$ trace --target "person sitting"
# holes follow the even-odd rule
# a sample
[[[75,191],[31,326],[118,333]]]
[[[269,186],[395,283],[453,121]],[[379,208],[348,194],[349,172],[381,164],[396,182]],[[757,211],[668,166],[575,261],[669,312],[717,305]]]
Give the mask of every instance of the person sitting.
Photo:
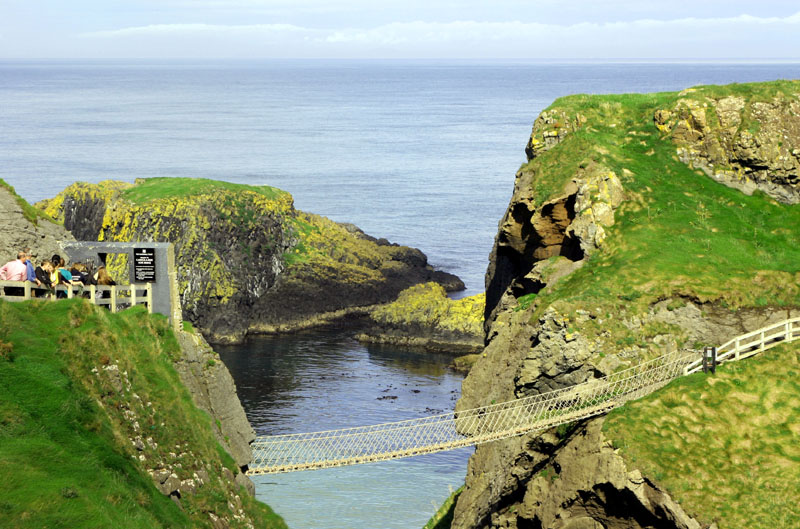
[[[38,286],[47,289],[48,292],[52,292],[53,288],[51,280],[51,276],[54,272],[54,268],[51,261],[44,259],[38,267],[35,268],[35,274]]]
[[[109,274],[105,266],[99,266],[94,278],[98,286],[112,286],[117,284]],[[111,299],[111,290],[103,290],[100,294],[101,299]]]
[[[84,285],[88,285],[95,284],[94,280],[88,269],[86,265],[82,263],[73,263],[69,270],[74,280],[80,281]]]
[[[30,282],[35,283],[37,287],[41,285],[35,274],[35,270],[32,259],[32,254],[30,248],[24,248],[23,251],[26,255],[26,263],[27,271],[26,280]]]
[[[17,259],[6,263],[0,270],[0,280],[13,281],[25,281],[27,277],[27,268],[26,261],[27,257],[25,252],[20,251],[17,255]],[[13,296],[24,296],[24,287],[0,287],[4,295]]]
[[[109,274],[105,266],[100,266],[97,271],[95,277],[97,285],[108,285],[106,286],[117,285],[113,279]]]
[[[23,250],[17,253],[17,259],[9,262],[0,268],[0,280],[13,281],[25,281],[27,278],[27,267],[26,263],[27,259],[27,255]]]
[[[82,283],[78,280],[73,279],[71,272],[67,269],[63,258],[56,254],[53,257],[54,272],[51,276],[51,283],[54,285],[67,285],[68,289],[75,285],[82,286]],[[62,298],[67,296],[64,292],[58,291],[57,293],[57,297]]]

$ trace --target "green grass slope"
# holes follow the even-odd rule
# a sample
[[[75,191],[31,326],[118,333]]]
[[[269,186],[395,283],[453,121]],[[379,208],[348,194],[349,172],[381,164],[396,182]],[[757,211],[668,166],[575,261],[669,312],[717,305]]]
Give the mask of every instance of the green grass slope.
[[[165,319],[135,308],[114,315],[81,299],[51,302],[0,303],[0,526],[18,529],[61,527],[102,528],[214,527],[214,517],[230,521],[231,527],[286,527],[268,507],[253,500],[230,479],[237,465],[214,439],[209,417],[194,406],[172,363],[180,349]],[[158,491],[148,470],[166,469],[182,480],[194,479],[196,492],[181,494],[181,507]],[[144,441],[138,450],[131,441],[138,437]]]
[[[629,467],[638,469],[667,489],[686,511],[705,524],[716,522],[720,529],[739,528],[767,529],[797,527],[800,522],[800,374],[800,343],[794,343],[776,348],[745,361],[721,365],[716,375],[697,374],[678,379],[663,389],[611,412],[604,423],[604,433],[620,450]]]

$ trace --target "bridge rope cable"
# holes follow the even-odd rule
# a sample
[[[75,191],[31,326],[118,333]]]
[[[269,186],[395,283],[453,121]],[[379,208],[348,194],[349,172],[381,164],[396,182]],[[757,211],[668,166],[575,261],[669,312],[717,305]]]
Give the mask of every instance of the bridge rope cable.
[[[253,463],[247,472],[251,475],[309,470],[381,461],[455,449],[548,429],[566,423],[605,413],[629,401],[651,393],[676,378],[701,369],[695,353],[675,351],[613,374],[570,387],[476,408],[390,423],[316,432],[259,437],[252,443]],[[727,360],[738,360],[800,336],[800,317],[773,325],[734,339],[723,345],[720,356]]]

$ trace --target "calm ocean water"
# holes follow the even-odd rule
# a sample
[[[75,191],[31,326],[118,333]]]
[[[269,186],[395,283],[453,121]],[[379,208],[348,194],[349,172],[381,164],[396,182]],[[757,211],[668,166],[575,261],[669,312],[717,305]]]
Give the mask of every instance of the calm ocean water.
[[[694,84],[800,78],[800,64],[584,64],[298,61],[222,63],[0,62],[0,175],[31,202],[51,196],[73,181],[127,180],[152,176],[206,177],[253,184],[269,184],[292,192],[299,208],[357,224],[369,233],[423,249],[433,264],[460,275],[472,293],[483,290],[483,276],[496,227],[512,191],[514,172],[524,160],[524,148],[534,117],[558,96],[575,93],[644,92],[681,89]]]
[[[276,186],[294,194],[296,207],[355,224],[373,235],[421,248],[434,265],[462,276],[470,293],[479,292],[496,228],[509,199],[533,119],[557,97],[577,93],[646,92],[681,89],[693,85],[800,78],[800,64],[586,64],[431,62],[241,62],[237,63],[47,62],[0,62],[0,176],[31,202],[50,197],[74,181],[126,180],[154,176],[188,176]],[[252,341],[222,352],[234,375],[251,422],[264,434],[409,418],[452,406],[460,378],[441,369],[443,359],[418,357],[401,350],[363,348],[342,333],[332,332]],[[449,491],[463,483],[468,451],[405,461],[259,479],[258,494],[284,515],[292,528],[421,527]],[[399,399],[377,400],[388,387]]]

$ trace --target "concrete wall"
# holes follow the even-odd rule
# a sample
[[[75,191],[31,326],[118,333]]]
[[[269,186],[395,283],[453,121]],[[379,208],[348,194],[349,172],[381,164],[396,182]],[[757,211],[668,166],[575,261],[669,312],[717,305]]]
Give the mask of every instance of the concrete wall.
[[[71,262],[91,263],[96,268],[105,264],[107,254],[127,254],[130,267],[129,277],[133,280],[134,276],[134,249],[145,248],[154,250],[155,263],[155,281],[151,282],[153,289],[153,311],[168,316],[174,327],[179,328],[182,323],[182,316],[178,294],[173,243],[155,242],[66,242],[62,244],[65,253]]]

